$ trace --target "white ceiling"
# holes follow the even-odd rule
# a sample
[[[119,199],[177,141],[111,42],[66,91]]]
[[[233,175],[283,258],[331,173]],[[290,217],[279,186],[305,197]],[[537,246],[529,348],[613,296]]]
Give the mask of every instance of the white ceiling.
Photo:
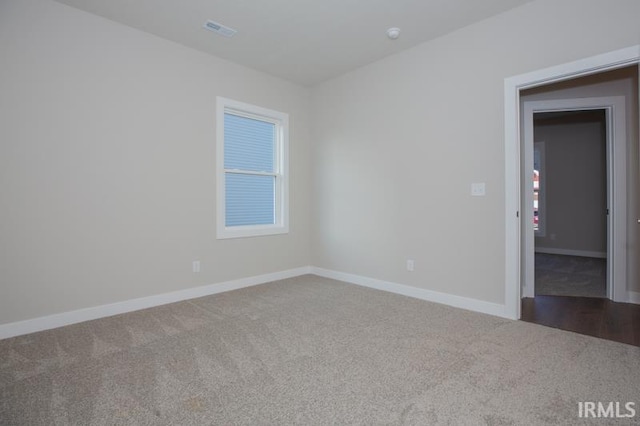
[[[518,6],[532,0],[56,0],[63,3],[222,58],[307,86],[321,82],[405,49]],[[238,30],[234,38],[225,38],[204,29],[203,24],[209,19]],[[394,26],[402,29],[401,37],[394,41],[387,39],[385,31]]]

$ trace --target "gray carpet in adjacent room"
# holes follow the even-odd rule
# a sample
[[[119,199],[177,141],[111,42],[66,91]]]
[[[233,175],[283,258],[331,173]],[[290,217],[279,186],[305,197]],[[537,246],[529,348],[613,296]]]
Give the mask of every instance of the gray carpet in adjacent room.
[[[0,424],[7,425],[79,424],[84,425],[134,424],[139,425],[284,425],[288,424],[437,425],[578,424],[578,401],[640,401],[640,348],[526,323],[466,311],[309,275],[0,341]],[[592,424],[604,424],[602,419],[594,419]]]
[[[541,253],[535,253],[535,295],[560,296],[591,297],[606,298],[606,259]]]

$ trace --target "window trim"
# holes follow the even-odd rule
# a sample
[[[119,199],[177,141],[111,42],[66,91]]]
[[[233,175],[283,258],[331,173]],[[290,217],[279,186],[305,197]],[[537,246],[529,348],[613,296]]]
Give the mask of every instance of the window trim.
[[[217,97],[216,104],[216,207],[217,214],[216,223],[217,239],[223,239],[285,234],[289,232],[289,135],[288,114],[222,97]],[[275,164],[275,223],[266,225],[226,226],[226,214],[225,181],[227,172],[224,167],[224,113],[229,113],[248,118],[264,121],[275,124],[276,129]]]

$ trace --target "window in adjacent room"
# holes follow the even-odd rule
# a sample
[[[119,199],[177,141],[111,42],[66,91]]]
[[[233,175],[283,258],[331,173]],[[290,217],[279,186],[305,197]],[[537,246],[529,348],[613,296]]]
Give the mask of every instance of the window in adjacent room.
[[[534,235],[537,237],[545,237],[545,223],[546,219],[545,214],[545,183],[546,177],[545,170],[545,142],[534,142],[534,166],[533,187],[534,195],[533,199],[534,219]]]
[[[218,97],[217,106],[217,235],[219,239],[288,233],[288,114]]]

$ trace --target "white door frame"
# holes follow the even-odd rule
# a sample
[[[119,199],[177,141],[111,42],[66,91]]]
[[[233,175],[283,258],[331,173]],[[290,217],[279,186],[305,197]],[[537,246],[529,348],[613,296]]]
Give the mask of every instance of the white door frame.
[[[521,299],[521,285],[520,254],[521,244],[520,238],[521,220],[520,216],[521,206],[520,181],[520,91],[526,89],[560,81],[636,64],[640,63],[640,45],[626,48],[580,60],[508,78],[504,82],[505,126],[505,286],[505,316],[515,319],[520,319]]]
[[[624,96],[613,96],[609,97],[581,98],[535,101],[523,102],[524,114],[523,118],[524,144],[522,151],[524,162],[523,176],[533,176],[534,113],[580,110],[605,110],[606,119],[607,185],[607,208],[609,212],[607,219],[607,298],[617,302],[627,302],[626,285],[626,241],[627,219],[626,186],[626,116]],[[522,265],[523,269],[522,296],[527,297],[534,297],[534,227],[526,224],[533,224],[533,212],[531,208],[523,208],[521,212],[523,229]],[[533,206],[533,191],[525,191],[522,201],[523,206]]]

